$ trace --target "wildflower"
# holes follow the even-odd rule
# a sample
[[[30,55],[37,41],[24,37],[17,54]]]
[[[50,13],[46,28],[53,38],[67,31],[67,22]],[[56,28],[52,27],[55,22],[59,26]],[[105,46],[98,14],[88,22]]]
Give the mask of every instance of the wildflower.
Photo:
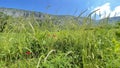
[[[48,34],[48,37],[50,37],[50,34]]]
[[[27,50],[26,55],[30,55],[31,53],[32,52],[28,51]]]
[[[53,33],[53,38],[57,40],[57,36],[54,34]]]
[[[54,39],[56,36],[54,33],[53,35]]]

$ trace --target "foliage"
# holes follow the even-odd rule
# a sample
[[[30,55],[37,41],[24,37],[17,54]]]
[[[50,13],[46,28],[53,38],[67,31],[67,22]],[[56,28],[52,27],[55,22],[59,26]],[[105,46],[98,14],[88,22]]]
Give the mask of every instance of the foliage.
[[[85,19],[82,25],[78,24],[78,22],[73,19],[69,20],[65,20],[67,21],[65,22],[69,24],[54,24],[51,19],[47,19],[50,17],[46,15],[46,19],[43,21],[38,21],[32,17],[27,19],[21,18],[23,17],[15,18],[10,17],[8,18],[4,17],[0,19],[1,21],[2,22],[7,20],[7,24],[5,27],[4,32],[0,32],[0,67],[7,68],[55,68],[119,68],[120,64],[119,62],[120,60],[120,31],[119,33],[120,28],[116,28],[113,26],[110,25],[112,24],[107,23],[104,25],[100,24],[96,25],[94,23],[90,22],[91,25],[85,23],[87,22],[85,21],[89,22],[89,20]]]
[[[5,15],[4,13],[0,12],[0,32],[3,32],[7,23],[7,21],[9,17],[10,16]]]

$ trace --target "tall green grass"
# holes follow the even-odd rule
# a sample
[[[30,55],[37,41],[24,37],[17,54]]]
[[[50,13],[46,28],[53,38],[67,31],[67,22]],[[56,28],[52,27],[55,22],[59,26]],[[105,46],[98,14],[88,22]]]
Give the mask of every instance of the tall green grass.
[[[4,30],[0,33],[0,67],[3,68],[119,68],[120,66],[120,40],[120,31],[119,25],[112,26],[109,24],[104,25],[100,24],[99,23],[96,27],[92,22],[89,24],[85,22],[89,22],[89,18],[88,20],[87,18],[83,20],[83,24],[81,25],[75,20],[74,19],[68,20],[61,26],[61,24],[54,24],[52,20],[48,18],[50,17],[46,15],[46,20],[42,21],[38,21],[32,17],[27,19],[20,17],[22,18],[14,18],[10,17],[6,19],[7,23],[5,26]]]

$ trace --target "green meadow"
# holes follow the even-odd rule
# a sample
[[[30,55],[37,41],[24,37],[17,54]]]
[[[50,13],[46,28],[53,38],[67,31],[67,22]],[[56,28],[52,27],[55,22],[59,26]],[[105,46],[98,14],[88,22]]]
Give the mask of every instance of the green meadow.
[[[0,20],[0,68],[119,68],[120,66],[120,26],[119,22],[117,23],[108,23],[108,21],[103,21],[96,24],[91,21],[91,19],[84,18],[82,22],[82,24],[78,24],[78,22],[73,19],[69,20],[66,20],[66,23],[62,24],[54,24],[50,18],[46,17],[46,20],[41,21],[37,21],[34,17],[31,17],[27,19],[20,17],[14,18],[9,16],[1,15]],[[90,23],[85,23],[88,22]]]

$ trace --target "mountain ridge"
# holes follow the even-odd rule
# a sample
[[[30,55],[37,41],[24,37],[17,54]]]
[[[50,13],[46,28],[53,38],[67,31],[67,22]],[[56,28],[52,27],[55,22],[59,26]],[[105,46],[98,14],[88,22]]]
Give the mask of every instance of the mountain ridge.
[[[45,18],[45,15],[47,15],[51,17],[52,18],[58,18],[60,20],[68,20],[72,19],[79,20],[79,22],[82,22],[82,19],[86,18],[84,17],[79,17],[79,18],[75,16],[69,15],[56,15],[44,13],[36,11],[31,11],[22,9],[8,8],[0,7],[0,12],[2,12],[7,15],[15,17],[25,17],[25,18],[29,17],[33,15],[36,19],[40,19],[41,20]],[[120,22],[120,16],[116,17],[112,17],[108,18],[108,20],[110,22]],[[99,21],[107,19],[107,18],[106,18],[99,20]],[[92,19],[93,20],[95,21],[96,20]]]

